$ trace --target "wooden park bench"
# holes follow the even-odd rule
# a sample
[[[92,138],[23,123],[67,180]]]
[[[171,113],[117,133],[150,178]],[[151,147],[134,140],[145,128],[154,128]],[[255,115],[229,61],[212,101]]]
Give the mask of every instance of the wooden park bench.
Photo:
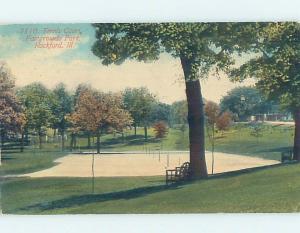
[[[283,152],[281,154],[281,162],[283,163],[288,161],[288,162],[293,160],[293,151],[291,150]]]
[[[188,180],[190,178],[191,172],[190,164],[189,162],[185,162],[179,167],[174,168],[176,169],[172,169],[166,170],[166,184],[173,183],[175,182]]]

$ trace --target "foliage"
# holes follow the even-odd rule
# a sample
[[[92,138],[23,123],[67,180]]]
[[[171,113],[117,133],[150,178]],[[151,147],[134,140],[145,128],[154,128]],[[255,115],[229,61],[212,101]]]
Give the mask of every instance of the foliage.
[[[232,112],[236,117],[237,115],[237,120],[245,120],[251,116],[257,114],[261,114],[265,113],[270,112],[276,107],[272,102],[266,100],[259,90],[254,87],[238,87],[229,91],[226,96],[221,99],[220,106],[222,112],[228,111]]]
[[[152,123],[156,123],[161,121],[170,123],[170,116],[171,106],[167,104],[157,101],[152,105],[152,109],[150,113],[149,112],[150,118],[150,122]]]
[[[231,41],[228,38],[228,34],[233,30],[234,24],[226,23],[125,23],[117,24],[94,24],[96,31],[96,41],[92,49],[93,53],[101,59],[104,65],[115,63],[120,64],[127,59],[134,59],[140,61],[148,61],[155,60],[159,58],[160,53],[165,52],[169,53],[174,57],[181,57],[192,61],[192,68],[189,77],[184,77],[188,80],[192,80],[196,78],[200,75],[203,77],[207,75],[213,66],[217,69],[224,69],[233,62],[228,53],[234,49],[230,45]]]
[[[165,137],[168,131],[166,124],[164,122],[160,121],[161,122],[158,122],[153,125],[153,129],[155,134],[155,138],[156,138],[160,139]]]
[[[207,101],[205,105],[205,115],[207,116],[207,120],[206,122],[210,125],[214,125],[217,121],[217,119],[220,113],[220,109],[218,105],[215,103],[211,101]]]
[[[66,115],[71,113],[72,109],[72,99],[71,95],[67,92],[66,87],[63,83],[59,83],[54,89],[53,92],[54,96],[56,99],[57,104],[53,110],[54,115],[55,117],[54,128],[58,128],[60,132],[61,131],[65,131],[67,127],[66,116]]]
[[[211,144],[212,160],[212,175],[214,172],[214,159],[215,141],[215,126],[220,113],[220,109],[218,105],[215,103],[211,101],[206,101],[205,107],[206,123],[206,127],[209,140]]]
[[[121,64],[127,59],[132,59],[145,62],[150,61],[157,60],[160,54],[165,52],[176,58],[180,59],[185,81],[189,115],[190,143],[190,157],[192,176],[197,177],[207,177],[207,171],[205,162],[204,119],[203,103],[200,85],[198,78],[207,78],[210,72],[215,72],[217,75],[220,70],[227,70],[233,62],[230,55],[234,50],[232,42],[234,35],[232,32],[236,24],[230,23],[124,23],[120,24],[116,23],[114,24],[94,24],[96,31],[96,40],[92,48],[93,53],[101,59],[103,65],[116,64]],[[227,37],[230,33],[231,37]]]
[[[155,98],[149,91],[146,87],[142,87],[140,88],[126,88],[123,95],[124,106],[127,111],[129,111],[134,121],[135,126],[136,125],[140,125],[144,126],[149,124],[151,119],[151,113],[153,109],[155,102]]]
[[[15,82],[14,84],[14,79],[9,69],[6,64],[2,62],[0,65],[0,134],[1,132],[0,138],[5,133],[16,133],[21,132],[25,124],[26,120],[21,104],[15,95],[14,90]]]
[[[232,77],[236,80],[242,80],[249,77],[254,77],[257,81],[256,85],[266,95],[268,99],[280,101],[281,105],[293,113],[295,124],[294,144],[293,155],[293,159],[300,161],[300,61],[300,45],[299,41],[300,35],[300,23],[296,22],[276,22],[270,23],[249,24],[248,31],[249,42],[245,44],[245,42],[240,43],[240,47],[249,53],[255,53],[256,56],[232,71]]]
[[[171,109],[171,116],[170,116],[172,124],[180,125],[184,125],[184,126],[188,123],[187,120],[188,112],[187,101],[185,100],[181,100],[183,101],[177,101],[173,103],[172,102]]]
[[[111,127],[115,128],[121,131],[126,127],[131,125],[132,121],[130,115],[123,107],[122,96],[119,94],[108,93],[104,93],[89,89],[90,90],[85,90],[80,93],[78,100],[76,104],[74,113],[71,114],[70,118],[69,118],[74,125],[80,127],[81,130],[87,130],[93,132],[103,131]]]
[[[39,135],[40,149],[42,145],[42,136],[44,135],[47,128],[54,124],[55,120],[55,116],[53,113],[53,109],[56,109],[57,105],[56,99],[52,92],[45,87],[39,83],[33,83],[22,88],[18,90],[17,95],[21,101],[25,109],[25,115],[27,121],[25,127],[31,130],[35,133]]]
[[[240,41],[240,48],[249,53],[254,53],[256,56],[245,63],[238,68],[232,71],[232,78],[235,80],[243,80],[249,77],[253,77],[257,79],[257,87],[262,90],[265,95],[270,99],[278,100],[292,112],[296,109],[300,107],[300,65],[299,61],[300,53],[300,45],[299,41],[300,29],[300,24],[296,22],[276,22],[270,23],[249,24],[245,31],[248,31],[249,42],[247,43]]]
[[[216,122],[216,127],[219,129],[217,130],[223,131],[228,130],[232,123],[232,113],[231,113],[227,111],[226,111],[222,113],[221,113],[217,119]]]

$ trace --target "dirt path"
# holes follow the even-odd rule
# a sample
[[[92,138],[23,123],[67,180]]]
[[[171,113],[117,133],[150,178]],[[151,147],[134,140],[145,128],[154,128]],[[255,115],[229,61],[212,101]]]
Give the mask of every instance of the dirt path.
[[[175,153],[170,152],[158,155],[158,153],[152,154],[103,154],[99,155],[95,154],[95,158],[94,169],[96,178],[97,177],[128,176],[148,176],[165,175],[165,169],[172,169],[186,161],[189,161],[189,155],[187,152]],[[58,164],[51,168],[36,172],[22,175],[22,176],[39,177],[91,177],[92,173],[92,154],[71,154],[56,160]],[[255,167],[275,164],[280,162],[273,160],[269,160],[253,157],[236,155],[216,152],[215,155],[215,173],[218,173]],[[209,173],[211,172],[211,153],[207,151],[207,165]]]

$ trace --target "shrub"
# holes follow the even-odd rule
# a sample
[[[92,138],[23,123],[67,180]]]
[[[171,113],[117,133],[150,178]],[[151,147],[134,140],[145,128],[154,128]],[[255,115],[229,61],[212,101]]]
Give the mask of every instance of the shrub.
[[[158,122],[154,124],[153,129],[154,127],[155,138],[164,138],[166,135],[168,131],[168,129],[165,123],[163,122]]]

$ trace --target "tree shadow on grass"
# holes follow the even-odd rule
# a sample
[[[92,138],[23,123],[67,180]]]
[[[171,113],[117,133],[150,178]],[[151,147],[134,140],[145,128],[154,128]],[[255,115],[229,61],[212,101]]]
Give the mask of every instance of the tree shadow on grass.
[[[95,203],[99,203],[108,201],[124,199],[125,200],[142,197],[151,194],[167,190],[174,190],[180,188],[178,184],[168,185],[170,186],[163,185],[151,186],[132,189],[122,191],[114,192],[99,194],[89,194],[69,197],[62,199],[49,202],[45,202],[36,204],[19,209],[21,210],[38,210],[43,211],[67,208],[89,204]]]
[[[279,167],[293,165],[293,164],[297,164],[297,162],[294,162],[292,161],[288,163],[281,163],[270,165],[263,166],[251,168],[242,169],[240,170],[227,172],[215,174],[214,175],[210,175],[208,179],[216,179],[225,178],[229,178],[242,175],[245,174],[249,174],[257,172],[263,170]]]
[[[13,160],[17,158],[10,156],[2,155],[1,159],[2,161]]]
[[[149,143],[153,143],[158,142],[157,139],[149,135],[147,141],[145,141],[144,136],[140,135],[134,136],[135,135],[131,135],[127,137],[126,138],[124,141],[120,138],[116,138],[108,139],[103,142],[102,141],[102,146],[106,147],[109,146],[113,146],[122,145],[127,146],[138,145],[136,146],[143,145]]]

